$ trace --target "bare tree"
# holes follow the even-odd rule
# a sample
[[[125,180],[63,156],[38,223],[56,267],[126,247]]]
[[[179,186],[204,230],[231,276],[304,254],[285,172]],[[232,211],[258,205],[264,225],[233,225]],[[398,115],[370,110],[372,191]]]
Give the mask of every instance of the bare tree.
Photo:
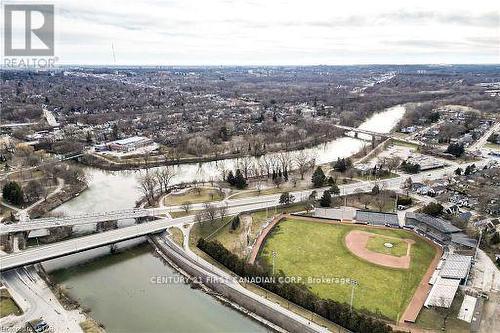
[[[188,214],[191,208],[191,202],[187,201],[185,202],[183,202],[181,206],[182,210],[187,214]]]
[[[370,195],[364,194],[366,195],[361,195],[360,200],[360,202],[364,205],[364,209],[367,209],[368,205],[371,204],[372,199]]]
[[[397,168],[398,168],[401,163],[402,159],[398,156],[393,156],[385,160],[385,164],[387,168],[390,173]]]
[[[216,219],[218,214],[219,214],[218,209],[217,207],[209,203],[205,203],[204,205],[203,216],[208,220],[213,223]]]
[[[290,172],[292,162],[292,158],[290,153],[288,152],[282,152],[278,155],[278,159],[280,167],[284,174],[288,173],[289,170]]]
[[[314,168],[315,163],[315,159],[312,154],[309,153],[303,150],[302,150],[295,156],[294,161],[301,178],[301,180],[304,180],[304,176],[307,171],[313,168]]]
[[[217,208],[219,216],[222,220],[224,220],[228,213],[228,208],[227,203],[222,205],[221,205]]]
[[[382,212],[386,204],[386,199],[384,194],[382,193],[378,193],[380,194],[376,195],[374,202],[375,206],[379,209],[379,212]]]
[[[148,202],[149,205],[152,205],[154,201],[154,196],[156,191],[158,187],[158,183],[156,178],[150,173],[146,172],[144,175],[140,176],[138,181],[140,190],[146,198]]]
[[[166,166],[155,170],[154,174],[158,183],[160,190],[161,193],[165,193],[168,191],[168,187],[170,184],[171,180],[175,175],[175,171],[173,166]]]

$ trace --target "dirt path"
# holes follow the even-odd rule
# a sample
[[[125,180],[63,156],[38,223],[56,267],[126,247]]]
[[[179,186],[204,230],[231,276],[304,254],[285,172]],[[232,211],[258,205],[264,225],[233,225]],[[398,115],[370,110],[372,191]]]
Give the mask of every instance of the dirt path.
[[[431,287],[429,284],[429,281],[438,264],[443,253],[442,248],[437,245],[431,241],[424,238],[423,239],[430,245],[436,249],[436,253],[433,259],[426,272],[422,278],[412,298],[405,311],[401,317],[399,322],[408,322],[413,323],[415,322],[420,311],[423,306],[426,299],[430,291]]]
[[[275,216],[266,228],[264,228],[258,237],[252,249],[252,251],[248,260],[248,264],[253,264],[255,261],[261,247],[270,231],[284,216],[285,215],[281,214],[276,216]]]
[[[386,267],[402,269],[409,269],[411,260],[410,254],[411,246],[415,241],[408,239],[402,239],[408,244],[406,255],[399,257],[380,253],[372,251],[367,248],[367,244],[370,238],[377,236],[376,234],[371,233],[359,230],[353,230],[348,233],[345,238],[345,243],[350,252],[366,261],[382,266]],[[392,238],[394,237],[383,236],[387,238]],[[398,237],[393,239],[401,240]]]

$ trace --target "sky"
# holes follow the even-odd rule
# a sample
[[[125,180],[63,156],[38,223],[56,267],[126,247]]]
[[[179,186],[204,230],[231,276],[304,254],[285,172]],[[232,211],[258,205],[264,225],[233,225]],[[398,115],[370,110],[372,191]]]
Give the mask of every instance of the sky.
[[[500,63],[500,6],[498,0],[459,1],[455,0],[349,0],[345,1],[325,0],[163,0],[137,0],[133,1],[115,0],[47,0],[40,3],[55,3],[55,52],[61,64],[114,65],[320,65],[373,64],[405,64]]]

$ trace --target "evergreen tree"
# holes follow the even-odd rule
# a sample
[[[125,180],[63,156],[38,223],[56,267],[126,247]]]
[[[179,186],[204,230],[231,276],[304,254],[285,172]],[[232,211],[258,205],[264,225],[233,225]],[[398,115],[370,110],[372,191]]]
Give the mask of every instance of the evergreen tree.
[[[226,178],[226,181],[232,186],[236,185],[235,184],[235,178],[233,173],[232,170],[230,170]]]
[[[331,195],[329,191],[324,191],[322,197],[321,197],[319,202],[321,207],[330,207],[331,205],[332,199]]]
[[[234,181],[234,186],[235,186],[239,189],[244,189],[247,185],[246,179],[245,179],[240,170],[241,169],[237,169]]]
[[[336,195],[340,194],[340,190],[338,186],[335,184],[333,184],[330,189],[329,192],[335,195]]]
[[[314,172],[312,176],[312,180],[311,180],[315,188],[316,187],[320,187],[324,185],[326,178],[326,177],[321,167],[319,165]]]
[[[8,182],[8,183],[4,185],[2,192],[3,197],[6,201],[15,205],[21,205],[24,201],[24,195],[22,190],[20,186],[17,182]]]

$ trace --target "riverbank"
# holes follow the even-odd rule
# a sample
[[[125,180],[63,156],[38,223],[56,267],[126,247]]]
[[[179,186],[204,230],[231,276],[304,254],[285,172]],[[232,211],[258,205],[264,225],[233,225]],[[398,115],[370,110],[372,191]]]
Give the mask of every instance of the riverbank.
[[[185,164],[192,164],[207,163],[233,159],[245,158],[247,157],[258,158],[266,154],[270,154],[282,152],[289,152],[313,148],[327,143],[340,137],[340,135],[335,135],[308,142],[285,147],[276,147],[272,149],[268,148],[269,149],[259,155],[251,155],[243,153],[232,153],[218,154],[209,156],[173,158],[168,159],[166,155],[158,154],[148,155],[146,159],[144,156],[137,156],[126,158],[116,158],[111,155],[96,153],[86,153],[78,160],[82,163],[88,166],[110,171],[137,170],[147,168],[166,166],[175,166]]]
[[[31,218],[36,218],[41,217],[47,213],[78,196],[83,192],[88,189],[88,185],[84,182],[80,182],[75,184],[66,185],[57,193],[49,197],[43,201],[31,208],[28,212]]]
[[[228,332],[259,333],[270,332],[267,327],[247,316],[244,312],[236,311],[226,303],[216,298],[217,294],[208,294],[198,286],[191,287],[188,281],[169,265],[165,265],[163,260],[148,244],[144,242],[137,246],[123,248],[111,255],[93,256],[85,256],[88,260],[82,263],[62,266],[56,263],[55,269],[48,264],[46,269],[57,284],[64,286],[69,296],[80,301],[82,307],[90,309],[92,318],[105,325],[105,329],[111,332],[161,332],[167,329],[173,332]],[[158,278],[164,283],[154,283]]]
[[[230,300],[225,298],[223,294],[215,292],[202,282],[201,283],[199,278],[187,272],[172,259],[169,252],[160,244],[159,237],[151,236],[153,237],[148,237],[148,242],[155,248],[155,252],[162,261],[174,269],[188,280],[192,288],[201,290],[207,294],[217,299],[222,304],[228,306],[253,319],[263,325],[270,328],[274,332],[287,332],[280,327],[275,325],[262,317],[258,315]]]
[[[79,301],[70,296],[62,285],[55,283],[50,276],[45,270],[42,265],[38,265],[37,270],[39,275],[45,282],[48,287],[51,291],[54,296],[59,302],[66,311],[78,311],[84,318],[84,320],[80,321],[79,325],[84,333],[105,333],[105,328],[103,324],[98,322],[90,316],[90,309],[82,307]]]

